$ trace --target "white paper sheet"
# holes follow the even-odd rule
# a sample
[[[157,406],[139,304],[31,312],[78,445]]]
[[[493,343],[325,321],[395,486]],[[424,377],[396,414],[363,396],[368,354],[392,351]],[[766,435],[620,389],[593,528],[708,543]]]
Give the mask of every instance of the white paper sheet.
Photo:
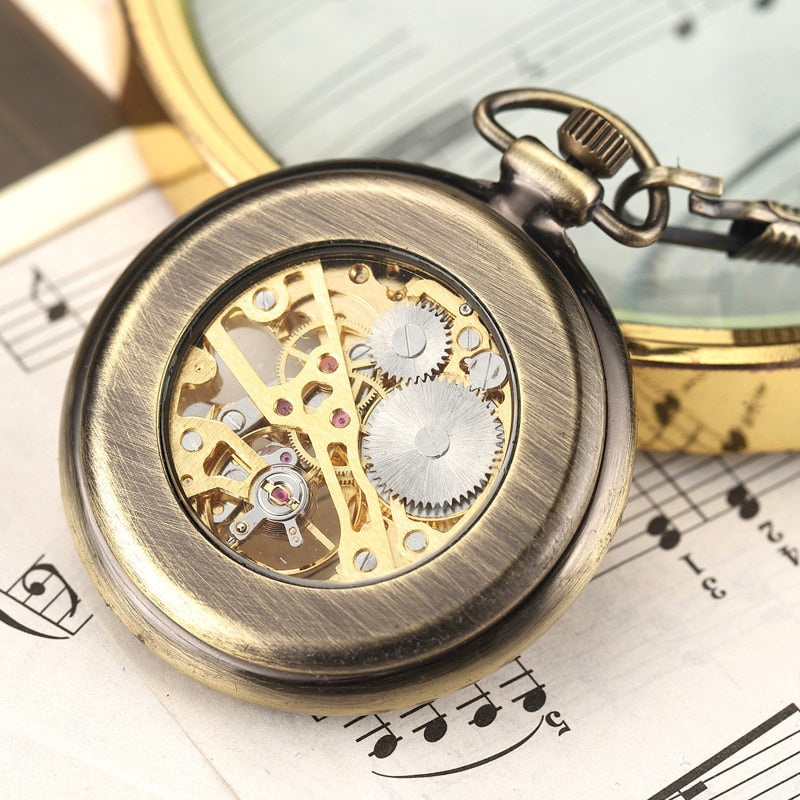
[[[516,660],[478,684],[422,707],[360,718],[311,718],[263,709],[217,694],[166,666],[123,628],[96,593],[73,549],[59,496],[57,438],[61,397],[71,354],[90,314],[112,279],[140,246],[171,220],[172,214],[154,188],[114,201],[102,212],[5,262],[0,269],[0,364],[4,378],[2,431],[5,489],[0,495],[2,558],[0,562],[0,732],[6,745],[0,752],[0,782],[4,796],[404,798],[532,797],[553,798],[763,798],[785,800],[800,795],[800,455],[709,457],[639,455],[627,516],[598,575],[564,618]],[[49,171],[43,198],[69,191],[58,168]],[[2,219],[15,214],[13,190],[0,203]]]

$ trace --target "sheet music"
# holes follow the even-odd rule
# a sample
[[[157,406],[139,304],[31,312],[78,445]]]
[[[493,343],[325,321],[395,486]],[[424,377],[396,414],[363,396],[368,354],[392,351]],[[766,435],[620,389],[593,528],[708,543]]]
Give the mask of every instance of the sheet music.
[[[89,220],[73,222],[0,266],[0,363],[4,377],[3,460],[6,488],[0,495],[2,558],[0,562],[0,735],[0,783],[6,796],[238,797],[466,798],[470,797],[639,798],[665,800],[762,798],[784,800],[800,795],[800,498],[800,455],[791,454],[714,457],[639,454],[627,514],[595,579],[570,610],[543,638],[496,673],[456,693],[413,708],[357,717],[313,718],[263,709],[217,694],[165,665],[119,623],[92,586],[73,548],[60,500],[57,445],[61,398],[71,356],[93,308],[130,257],[174,216],[155,188],[113,199]],[[48,174],[45,197],[71,192],[56,165]],[[15,209],[13,187],[0,198],[0,214],[8,219]]]

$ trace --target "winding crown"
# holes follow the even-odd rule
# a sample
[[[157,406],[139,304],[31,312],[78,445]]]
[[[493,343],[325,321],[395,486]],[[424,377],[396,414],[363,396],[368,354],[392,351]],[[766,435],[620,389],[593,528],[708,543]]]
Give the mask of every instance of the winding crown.
[[[574,109],[567,117],[558,129],[558,138],[559,148],[564,155],[573,159],[595,176],[601,178],[612,177],[632,155],[632,148],[623,134],[610,122],[597,112],[588,108],[579,107]]]

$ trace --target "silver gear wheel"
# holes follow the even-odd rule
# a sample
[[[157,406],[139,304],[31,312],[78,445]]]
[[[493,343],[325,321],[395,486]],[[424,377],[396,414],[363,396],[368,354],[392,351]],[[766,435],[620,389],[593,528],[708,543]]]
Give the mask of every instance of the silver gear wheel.
[[[482,399],[478,391],[446,379],[430,379],[400,386],[375,406],[367,421],[363,449],[369,479],[384,498],[397,497],[404,503],[409,514],[426,517],[446,516],[466,509],[489,480],[504,440],[503,428],[491,405]]]
[[[373,359],[378,367],[389,377],[401,382],[422,379],[433,376],[445,366],[450,350],[450,334],[449,325],[442,309],[427,303],[405,303],[394,307],[380,315],[372,326],[367,339]]]

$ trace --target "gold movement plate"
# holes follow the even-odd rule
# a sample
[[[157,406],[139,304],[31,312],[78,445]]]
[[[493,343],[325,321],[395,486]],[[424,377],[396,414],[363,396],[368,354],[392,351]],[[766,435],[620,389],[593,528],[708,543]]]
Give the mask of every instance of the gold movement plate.
[[[385,577],[436,553],[466,530],[492,496],[507,458],[517,401],[509,357],[486,314],[463,291],[444,284],[405,256],[361,252],[350,257],[334,252],[312,260],[303,259],[273,271],[224,305],[184,354],[172,387],[168,426],[169,458],[177,481],[204,531],[253,567],[271,573],[326,582],[351,582]]]
[[[506,71],[485,69],[464,78],[465,86],[458,86],[455,70],[448,74],[451,95],[439,98],[441,112],[420,120],[413,134],[394,135],[383,148],[372,142],[346,153],[350,141],[365,141],[363,132],[333,123],[332,107],[311,105],[307,93],[282,101],[269,95],[275,81],[262,81],[258,112],[248,107],[225,72],[221,54],[214,50],[229,24],[226,14],[199,0],[124,0],[129,26],[153,87],[166,109],[217,174],[230,184],[273,169],[279,164],[270,149],[290,162],[324,157],[383,154],[410,160],[430,160],[435,139],[455,139],[456,165],[477,163],[473,155],[459,162],[469,107],[484,93],[520,83],[557,81],[560,87],[573,88],[613,108],[614,97],[644,133],[651,118],[656,149],[680,147],[682,163],[723,174],[732,170],[743,174],[781,148],[790,147],[797,137],[777,133],[793,104],[779,101],[786,55],[795,52],[778,37],[797,28],[792,4],[755,4],[739,0],[717,9],[640,11],[648,16],[646,27],[626,15],[617,20],[619,39],[627,38],[628,59],[613,60],[606,51],[593,49],[592,34],[574,20],[561,48],[573,61],[565,64],[538,39],[527,46],[542,59],[534,73],[514,43],[530,23],[520,19],[513,35],[510,9],[506,9],[505,39],[494,38],[496,62],[509,64]],[[664,312],[658,301],[660,274],[642,266],[616,267],[626,257],[583,248],[584,258],[611,299],[629,346],[634,372],[640,448],[705,452],[788,449],[800,446],[800,413],[794,400],[800,380],[800,326],[792,300],[795,278],[757,277],[773,266],[757,266],[742,279],[742,265],[733,281],[727,267],[712,266],[708,281],[697,280],[706,266],[700,256],[689,255],[683,260],[698,267],[678,280],[678,304]],[[404,89],[411,106],[418,98],[398,66],[427,61],[423,43],[404,42],[413,23],[394,34],[386,27],[384,44],[351,30],[340,42],[339,53],[352,52],[349,64],[355,71],[363,43],[363,60],[376,59],[374,74],[396,68],[398,84],[384,91],[388,98]],[[747,151],[730,151],[732,163],[714,164],[719,143],[732,141],[750,119],[730,119],[730,129],[717,99],[735,91],[710,82],[722,79],[722,62],[740,99],[736,106],[769,121],[768,139],[746,142]],[[365,93],[364,72],[331,71],[328,89],[338,111],[347,112],[349,97]],[[267,118],[273,105],[277,110],[276,131],[290,109],[305,121],[332,118],[329,128],[294,129],[290,138],[260,132],[258,120]],[[258,44],[256,22],[236,57],[242,62],[248,49],[265,51],[289,22],[277,11],[271,18],[265,3],[262,22],[271,26]],[[737,297],[745,299],[774,285],[753,313],[726,309],[726,287],[739,285]],[[648,57],[648,46],[660,44],[686,67],[651,72],[659,61]],[[693,155],[694,133],[718,130],[712,145]],[[336,12],[341,26],[356,12],[369,25],[370,12],[356,4]],[[692,59],[708,59],[706,44],[712,44],[718,69],[690,69]],[[311,42],[326,12],[320,9],[320,19],[294,21],[293,36],[307,23]],[[746,191],[765,195],[782,189],[775,183],[760,187],[754,178]],[[659,93],[635,90],[631,82],[658,79]],[[736,45],[743,29],[755,45],[747,58]],[[462,21],[465,42],[480,36],[467,14]],[[767,37],[774,60],[757,56],[759,37]],[[548,36],[543,11],[524,3],[525,19],[538,13],[543,20],[542,36]],[[737,69],[760,76],[755,95]],[[629,310],[634,286],[646,310]],[[285,64],[265,64],[263,74],[278,74]],[[409,2],[407,13],[423,20],[425,12]],[[767,112],[765,86],[778,92]],[[719,317],[696,307],[722,307]],[[464,113],[453,98],[468,95]],[[310,140],[318,147],[313,153],[301,149]],[[292,85],[291,76],[282,78],[282,92]],[[681,111],[689,97],[696,99],[690,111]],[[373,113],[370,123],[379,129],[382,120]],[[740,192],[741,181],[733,179],[728,186]],[[331,38],[338,35],[336,27],[324,29]],[[341,150],[327,152],[337,141]],[[412,113],[399,102],[398,111]],[[659,131],[667,123],[670,136]],[[310,83],[324,83],[323,75]]]

